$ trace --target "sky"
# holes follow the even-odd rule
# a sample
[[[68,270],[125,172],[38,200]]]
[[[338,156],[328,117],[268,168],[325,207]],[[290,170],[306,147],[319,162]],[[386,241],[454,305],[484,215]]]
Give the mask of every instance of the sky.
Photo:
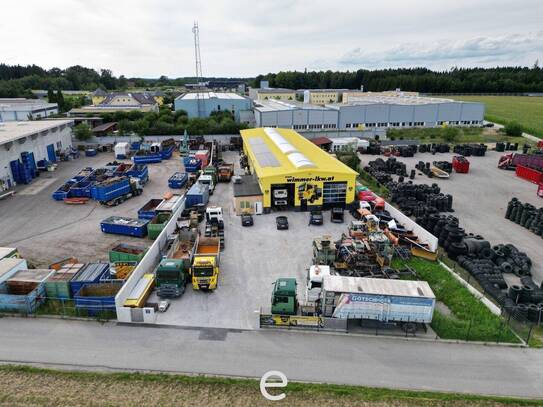
[[[2,2],[0,9],[1,19],[0,62],[11,64],[36,64],[46,68],[81,65],[97,69],[111,69],[116,76],[153,78],[165,75],[171,78],[195,75],[193,24],[198,20],[203,76],[247,77],[284,70],[349,70],[423,66],[440,71],[456,67],[532,66],[537,59],[543,66],[543,0],[382,0],[373,2],[361,0],[195,0],[20,0]]]

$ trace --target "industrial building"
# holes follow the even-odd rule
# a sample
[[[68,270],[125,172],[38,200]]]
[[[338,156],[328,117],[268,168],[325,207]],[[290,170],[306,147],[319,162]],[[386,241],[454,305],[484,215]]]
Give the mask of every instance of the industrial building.
[[[0,191],[10,188],[17,182],[30,182],[32,175],[36,170],[36,165],[40,160],[57,161],[57,152],[66,150],[72,146],[72,120],[41,120],[37,121],[15,122],[0,123]]]
[[[347,89],[307,89],[303,91],[303,102],[313,104],[319,105],[323,105],[331,103],[337,103],[341,101],[343,92],[347,92]]]
[[[58,114],[58,103],[49,103],[39,99],[11,98],[0,98],[0,122],[15,121],[22,121],[33,120],[48,117],[55,114]]]
[[[96,114],[121,111],[127,112],[136,110],[143,112],[158,112],[160,106],[163,102],[163,94],[152,92],[115,92],[107,93],[100,89],[98,89],[91,94],[93,105],[85,106],[78,108],[71,109],[68,116],[79,116],[91,114]]]
[[[240,131],[243,142],[243,150],[246,155],[250,172],[257,178],[262,194],[262,205],[264,213],[273,209],[291,208],[301,211],[317,208],[343,207],[354,200],[354,191],[357,172],[348,167],[293,130],[281,128],[258,128]]]
[[[236,121],[240,121],[240,112],[251,110],[251,100],[235,93],[221,93],[207,91],[203,92],[198,92],[182,94],[175,99],[174,104],[175,111],[182,110],[188,112],[188,117],[209,117],[212,112],[229,111],[233,113]]]
[[[366,96],[350,97],[350,103],[335,103],[322,106],[294,101],[267,100],[255,102],[254,108],[256,125],[260,127],[278,127],[289,128],[305,132],[338,130],[339,131],[364,131],[372,135],[378,134],[389,128],[436,127],[445,125],[456,126],[482,126],[484,115],[484,104],[475,102],[466,102],[401,94],[390,96],[386,96],[378,94],[366,94]]]

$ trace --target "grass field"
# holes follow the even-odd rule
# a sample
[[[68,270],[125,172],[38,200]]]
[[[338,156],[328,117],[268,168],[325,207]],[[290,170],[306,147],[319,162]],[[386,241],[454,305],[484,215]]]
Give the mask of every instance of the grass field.
[[[438,263],[428,261],[418,258],[413,258],[406,264],[416,271],[418,278],[429,283],[438,301],[442,302],[448,308],[448,314],[436,308],[431,326],[440,338],[473,341],[520,343],[518,338],[505,323],[503,319],[493,314],[446,270]],[[393,265],[399,269],[405,264],[401,261],[395,260]]]
[[[59,371],[26,367],[8,366],[0,366],[0,406],[61,406],[65,405],[92,406],[241,406],[273,405],[261,396],[258,381],[250,380],[172,375],[128,373],[100,373]],[[277,405],[308,406],[322,405],[347,406],[367,406],[371,405],[388,406],[482,406],[543,405],[542,401],[510,398],[488,397],[463,394],[395,390],[350,386],[291,383],[283,390],[287,397]]]
[[[452,143],[456,144],[467,143],[492,143],[500,141],[505,142],[517,143],[521,144],[528,141],[522,137],[509,137],[493,128],[468,127],[458,128],[458,133],[454,140],[446,140],[445,135],[446,128],[440,127],[435,128],[417,128],[389,129],[387,136],[392,140],[397,140],[401,139],[410,140],[418,140],[422,143]]]
[[[485,119],[496,123],[505,124],[510,121],[516,121],[521,124],[526,132],[543,138],[543,97],[504,96],[446,96],[454,99],[468,101],[476,101],[485,103],[486,107],[485,115]]]

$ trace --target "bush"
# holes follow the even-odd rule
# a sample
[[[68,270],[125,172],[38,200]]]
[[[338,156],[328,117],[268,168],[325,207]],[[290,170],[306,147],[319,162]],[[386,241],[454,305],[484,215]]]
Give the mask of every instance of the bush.
[[[523,131],[522,126],[517,122],[513,121],[508,123],[505,126],[505,132],[507,136],[514,137],[518,137],[522,136]]]
[[[446,127],[443,132],[443,139],[448,142],[454,142],[457,138],[459,134],[459,129],[454,127]]]
[[[77,140],[81,141],[85,141],[89,140],[92,136],[92,133],[90,127],[85,123],[81,123],[74,128],[74,134]]]

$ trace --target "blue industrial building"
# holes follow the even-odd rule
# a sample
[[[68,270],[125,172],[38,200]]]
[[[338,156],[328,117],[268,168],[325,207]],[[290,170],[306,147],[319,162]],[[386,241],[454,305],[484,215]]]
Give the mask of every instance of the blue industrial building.
[[[220,93],[205,91],[206,92],[188,93],[181,95],[174,100],[174,107],[175,111],[184,110],[188,113],[188,118],[197,117],[209,117],[212,112],[217,111],[223,111],[227,110],[233,113],[236,121],[239,121],[240,115],[240,111],[249,111],[252,107],[252,103],[250,99],[244,97],[234,93]]]

